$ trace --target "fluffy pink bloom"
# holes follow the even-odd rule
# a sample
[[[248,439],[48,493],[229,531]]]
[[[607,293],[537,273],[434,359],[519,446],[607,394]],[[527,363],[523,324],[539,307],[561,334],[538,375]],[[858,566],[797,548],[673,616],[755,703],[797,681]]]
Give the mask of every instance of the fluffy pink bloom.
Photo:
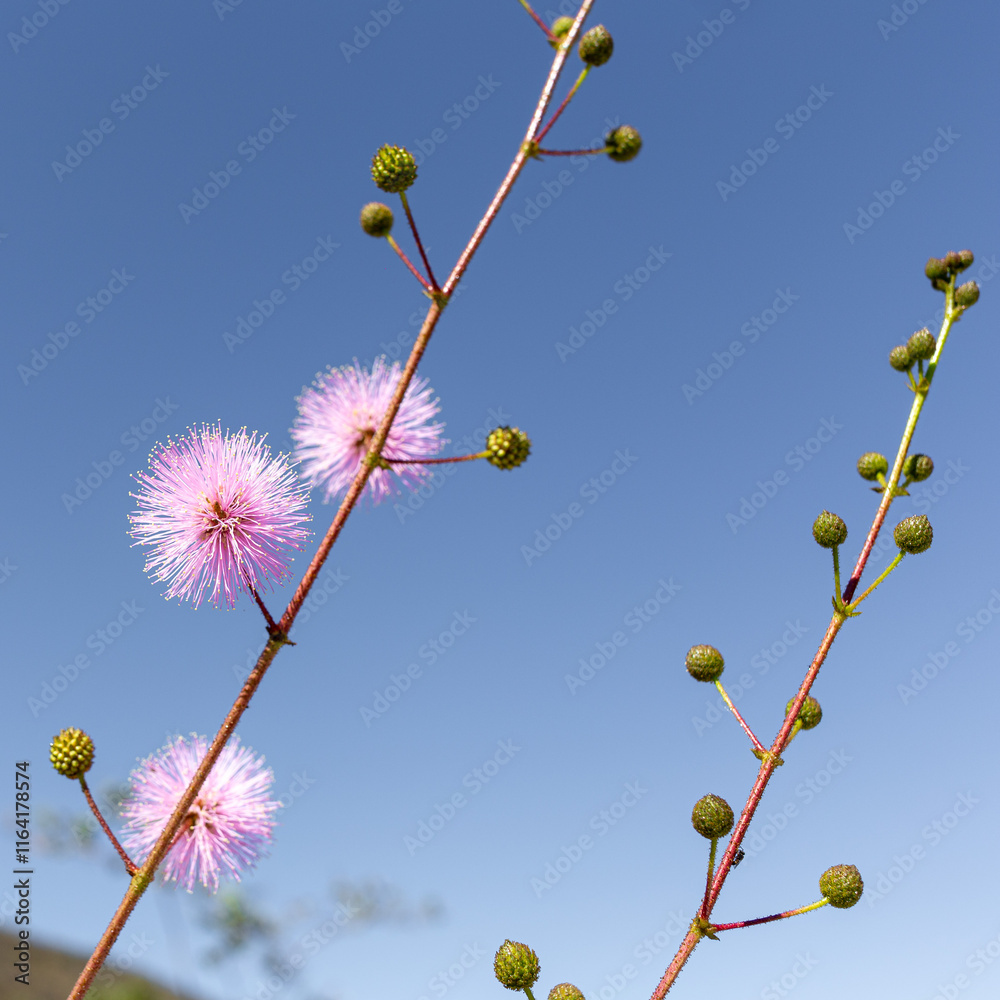
[[[178,835],[160,867],[165,880],[175,880],[190,892],[196,880],[214,892],[218,889],[220,872],[239,881],[241,871],[253,868],[270,841],[279,803],[267,797],[274,773],[248,748],[240,746],[236,736],[226,745],[190,809]],[[193,734],[191,741],[178,737],[144,761],[132,774],[132,792],[121,813],[127,822],[123,829],[122,844],[139,865],[148,855],[206,753],[209,740]]]
[[[314,486],[323,486],[327,502],[349,486],[387,409],[402,372],[398,361],[389,367],[381,356],[375,360],[370,374],[358,364],[329,370],[317,376],[312,388],[305,389],[299,399],[299,414],[291,431],[303,476]],[[434,456],[446,443],[442,437],[443,423],[430,423],[440,410],[425,379],[414,378],[407,390],[382,452],[385,458],[418,460]],[[375,468],[365,488],[376,503],[395,492],[393,474],[409,489],[416,488],[430,473],[420,464],[393,465],[392,470]]]
[[[245,430],[223,436],[219,426],[204,426],[199,430],[193,428],[181,439],[156,446],[149,458],[149,471],[136,474],[139,490],[132,494],[140,508],[130,516],[133,543],[151,546],[145,569],[157,580],[169,582],[165,597],[190,598],[196,607],[205,596],[233,607],[238,593],[285,578],[292,549],[300,549],[310,532],[301,525],[309,518],[303,511],[308,501],[307,488],[299,483],[283,455],[272,459],[268,445]]]

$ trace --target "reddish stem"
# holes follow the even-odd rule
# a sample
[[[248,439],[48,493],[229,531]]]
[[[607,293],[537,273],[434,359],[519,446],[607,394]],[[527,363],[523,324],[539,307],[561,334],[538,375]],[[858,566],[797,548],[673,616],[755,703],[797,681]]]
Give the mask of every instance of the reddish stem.
[[[399,256],[407,267],[426,290],[431,291],[431,286],[427,280],[416,268],[405,253],[390,235],[387,239],[390,245]]]
[[[441,291],[426,254],[409,206],[405,191],[401,191],[400,197],[412,232],[429,278],[431,290],[436,292]]]
[[[99,824],[124,863],[127,873],[131,876],[135,874],[138,869],[136,865],[132,862],[127,853],[121,845],[105,820],[90,791],[84,776],[80,775],[79,779],[83,792],[90,807]]]
[[[82,1000],[139,900],[152,880],[188,811],[280,648],[289,643],[286,637],[346,520],[360,498],[428,342],[444,307],[444,302],[435,300],[431,304],[382,422],[372,441],[368,460],[362,463],[311,563],[277,626],[278,631],[271,635],[250,675],[212,742],[204,758],[143,865],[137,870],[124,897],[69,995],[69,1000]],[[527,159],[523,142],[504,179],[449,276],[442,291],[446,299],[458,283],[509,193]],[[569,50],[595,0],[584,0],[568,35],[569,43],[557,53],[530,121],[525,142],[531,142],[545,112]]]

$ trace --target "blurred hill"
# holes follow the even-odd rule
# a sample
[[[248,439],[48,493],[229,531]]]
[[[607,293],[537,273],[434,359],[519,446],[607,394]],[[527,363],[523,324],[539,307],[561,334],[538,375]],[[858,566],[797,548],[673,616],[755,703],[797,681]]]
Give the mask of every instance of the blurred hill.
[[[30,945],[32,954],[29,983],[27,987],[15,981],[9,962],[4,962],[9,971],[0,978],[0,1000],[65,1000],[88,957],[35,943],[33,936]],[[139,975],[124,973],[117,976],[113,984],[104,988],[96,987],[88,994],[88,1000],[194,1000],[189,997],[172,991]],[[0,933],[0,948],[3,954],[9,956],[13,954],[15,938],[7,933]]]

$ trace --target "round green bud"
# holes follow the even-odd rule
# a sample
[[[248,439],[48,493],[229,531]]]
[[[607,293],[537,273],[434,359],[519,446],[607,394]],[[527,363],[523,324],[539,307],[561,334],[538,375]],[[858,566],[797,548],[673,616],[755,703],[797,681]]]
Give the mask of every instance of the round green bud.
[[[885,475],[889,468],[887,458],[879,453],[869,452],[860,457],[857,464],[857,469],[861,477],[866,480],[872,481],[877,480],[879,474]]]
[[[944,256],[943,261],[950,271],[958,272],[961,268],[961,259],[958,253],[954,251],[950,251]]]
[[[917,453],[908,456],[905,461],[903,467],[903,474],[912,481],[917,482],[923,481],[930,477],[934,470],[934,465],[933,461],[929,456]]]
[[[360,224],[365,233],[374,237],[385,237],[390,233],[393,225],[393,213],[389,206],[378,202],[371,202],[364,206],[360,214]]]
[[[574,985],[569,983],[561,983],[553,987],[548,994],[548,1000],[585,1000],[584,995],[580,989]]]
[[[914,515],[899,522],[894,530],[894,540],[899,549],[906,553],[917,554],[924,552],[930,547],[933,539],[933,532],[932,527],[926,515]]]
[[[556,19],[552,24],[550,29],[552,33],[557,39],[561,40],[568,34],[574,23],[574,18],[566,16]]]
[[[898,345],[891,350],[889,357],[890,364],[896,371],[906,371],[912,366],[913,362],[905,345]]]
[[[692,677],[699,681],[706,682],[713,682],[720,677],[724,669],[724,659],[719,650],[710,645],[694,645],[688,652],[685,659],[685,663],[687,670]]]
[[[77,728],[66,728],[54,737],[50,745],[50,760],[55,770],[69,779],[76,779],[82,776],[91,768],[94,757],[94,744],[89,735]]]
[[[384,145],[377,151],[372,160],[371,173],[376,186],[388,193],[403,193],[414,183],[417,176],[417,165],[411,153],[402,147]]]
[[[536,954],[529,946],[508,939],[497,951],[494,962],[494,970],[497,980],[505,987],[512,990],[521,990],[533,986],[540,975],[540,964]]]
[[[812,530],[814,538],[819,545],[825,548],[832,548],[843,543],[847,539],[848,530],[844,521],[837,515],[828,511],[823,511],[815,520]]]
[[[613,130],[606,135],[605,140],[606,152],[613,161],[624,162],[633,159],[640,151],[642,144],[641,136],[636,129],[628,125],[623,125]]]
[[[699,834],[708,839],[716,839],[729,833],[734,823],[734,814],[732,809],[725,800],[712,794],[705,795],[695,804],[692,814],[692,825]]]
[[[851,865],[835,865],[825,871],[819,881],[819,887],[822,894],[832,906],[839,908],[848,908],[856,904],[862,895],[864,884],[857,866]]]
[[[516,427],[502,426],[491,432],[486,442],[487,460],[495,466],[501,469],[512,469],[522,464],[530,454],[531,440]]]
[[[933,356],[936,345],[935,338],[926,327],[911,335],[907,343],[906,348],[911,358],[916,361],[929,359]]]
[[[939,279],[947,279],[949,273],[949,269],[945,261],[931,256],[928,260],[925,266],[925,275],[932,281]]]
[[[970,250],[962,250],[957,253],[959,264],[956,270],[961,271],[967,269],[974,261],[974,253]]]
[[[975,282],[968,282],[958,286],[955,290],[954,299],[957,306],[968,307],[975,304],[978,300],[980,295],[980,290],[978,286]]]
[[[580,58],[590,66],[600,66],[607,62],[612,57],[614,45],[612,37],[603,25],[597,25],[586,32],[581,38],[578,49]]]
[[[822,710],[818,701],[811,696],[807,696],[796,718],[800,723],[803,730],[808,730],[813,728],[819,724],[822,718]],[[794,697],[786,704],[786,716],[791,709],[794,701]]]

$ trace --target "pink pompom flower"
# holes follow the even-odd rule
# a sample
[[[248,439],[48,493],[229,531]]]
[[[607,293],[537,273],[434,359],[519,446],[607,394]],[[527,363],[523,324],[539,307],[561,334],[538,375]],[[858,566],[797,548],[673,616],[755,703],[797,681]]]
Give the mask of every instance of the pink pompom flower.
[[[279,803],[268,797],[274,774],[250,749],[240,745],[238,736],[228,742],[199,792],[161,866],[164,880],[174,880],[190,892],[196,880],[215,893],[219,887],[220,873],[239,881],[241,872],[253,868],[269,844]],[[179,736],[145,760],[131,773],[132,791],[121,812],[125,821],[121,843],[140,865],[149,854],[208,749],[208,738],[193,734],[190,741]]]
[[[370,373],[355,361],[354,365],[331,369],[317,376],[312,387],[304,390],[298,401],[299,414],[291,431],[302,474],[312,485],[324,487],[326,502],[346,490],[353,479],[387,410],[402,373],[400,363],[387,364],[382,356],[374,361]],[[406,391],[382,452],[386,459],[398,460],[413,459],[413,463],[393,465],[392,469],[374,468],[365,489],[376,504],[399,489],[394,486],[393,475],[410,490],[419,486],[431,473],[418,462],[438,453],[446,442],[442,437],[443,423],[430,423],[440,410],[426,379],[414,378]]]
[[[273,457],[267,444],[245,430],[224,436],[217,425],[191,429],[179,440],[157,445],[150,456],[149,471],[136,474],[139,490],[133,494],[139,509],[130,515],[130,533],[137,544],[150,546],[145,569],[157,580],[168,582],[165,598],[191,599],[196,607],[206,596],[215,604],[224,603],[232,609],[238,593],[286,578],[292,550],[300,550],[310,533],[303,525],[309,517],[303,512],[308,502],[308,488],[299,482],[284,456]]]

